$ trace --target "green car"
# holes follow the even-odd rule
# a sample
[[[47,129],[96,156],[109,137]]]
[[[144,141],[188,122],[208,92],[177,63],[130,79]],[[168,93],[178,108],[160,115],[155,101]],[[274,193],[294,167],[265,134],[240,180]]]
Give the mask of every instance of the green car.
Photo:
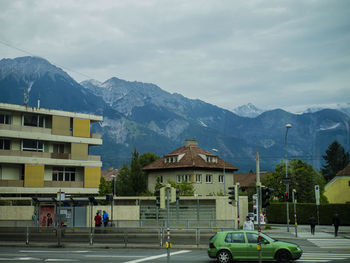
[[[259,233],[256,231],[235,230],[233,231],[226,231],[218,232],[210,239],[208,253],[209,258],[217,258],[218,263],[227,263],[233,260],[242,260],[246,261],[259,259],[258,240]],[[296,244],[282,241],[278,241],[262,233],[261,234],[261,256],[262,260],[276,260],[279,262],[289,262],[300,258],[302,254],[301,248]]]

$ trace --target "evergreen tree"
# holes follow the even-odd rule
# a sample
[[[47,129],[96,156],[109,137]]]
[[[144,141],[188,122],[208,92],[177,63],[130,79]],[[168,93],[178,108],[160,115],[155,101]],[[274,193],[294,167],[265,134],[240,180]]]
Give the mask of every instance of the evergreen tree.
[[[348,165],[349,161],[349,153],[345,151],[343,147],[336,141],[334,141],[328,148],[326,151],[326,155],[322,156],[326,162],[326,163],[321,171],[327,182],[334,178],[339,171],[343,169]]]
[[[141,154],[139,158],[140,163],[142,167],[144,167],[149,164],[159,159],[160,157],[157,155],[153,153],[147,152],[142,154]]]
[[[111,194],[112,192],[112,183],[105,180],[105,179],[102,175],[100,179],[99,192],[99,196],[104,196],[108,194]]]
[[[139,158],[139,154],[136,149],[135,147],[134,149],[133,156],[131,161],[130,172],[130,180],[132,184],[133,194],[134,195],[140,195],[145,192],[147,191],[147,183],[146,176],[142,169],[141,163]]]

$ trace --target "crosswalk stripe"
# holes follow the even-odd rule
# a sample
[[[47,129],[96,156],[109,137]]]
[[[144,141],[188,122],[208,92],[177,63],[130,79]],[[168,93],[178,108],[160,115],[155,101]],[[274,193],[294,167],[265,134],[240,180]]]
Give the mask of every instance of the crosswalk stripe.
[[[335,260],[344,260],[350,258],[350,254],[340,253],[335,254],[331,253],[316,253],[306,252],[302,254],[302,257],[296,262],[327,262]]]

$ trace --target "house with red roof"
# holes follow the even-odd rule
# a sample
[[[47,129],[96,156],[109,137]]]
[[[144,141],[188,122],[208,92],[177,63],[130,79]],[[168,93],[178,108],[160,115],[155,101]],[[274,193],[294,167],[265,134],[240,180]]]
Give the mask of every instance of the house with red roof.
[[[154,192],[158,176],[160,181],[160,182],[165,184],[170,180],[179,183],[186,181],[192,183],[194,187],[195,193],[201,196],[223,194],[224,192],[224,187],[226,187],[226,194],[228,191],[228,187],[234,185],[234,174],[238,169],[238,168],[218,157],[218,155],[207,151],[199,147],[197,141],[192,139],[185,140],[185,145],[165,155],[161,158],[146,166],[142,169],[148,174],[148,190]]]

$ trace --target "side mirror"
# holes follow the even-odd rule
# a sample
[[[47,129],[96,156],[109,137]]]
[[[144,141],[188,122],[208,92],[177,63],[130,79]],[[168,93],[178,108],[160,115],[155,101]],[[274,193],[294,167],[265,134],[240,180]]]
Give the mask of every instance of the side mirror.
[[[269,244],[271,243],[267,240],[264,240],[264,244]]]

